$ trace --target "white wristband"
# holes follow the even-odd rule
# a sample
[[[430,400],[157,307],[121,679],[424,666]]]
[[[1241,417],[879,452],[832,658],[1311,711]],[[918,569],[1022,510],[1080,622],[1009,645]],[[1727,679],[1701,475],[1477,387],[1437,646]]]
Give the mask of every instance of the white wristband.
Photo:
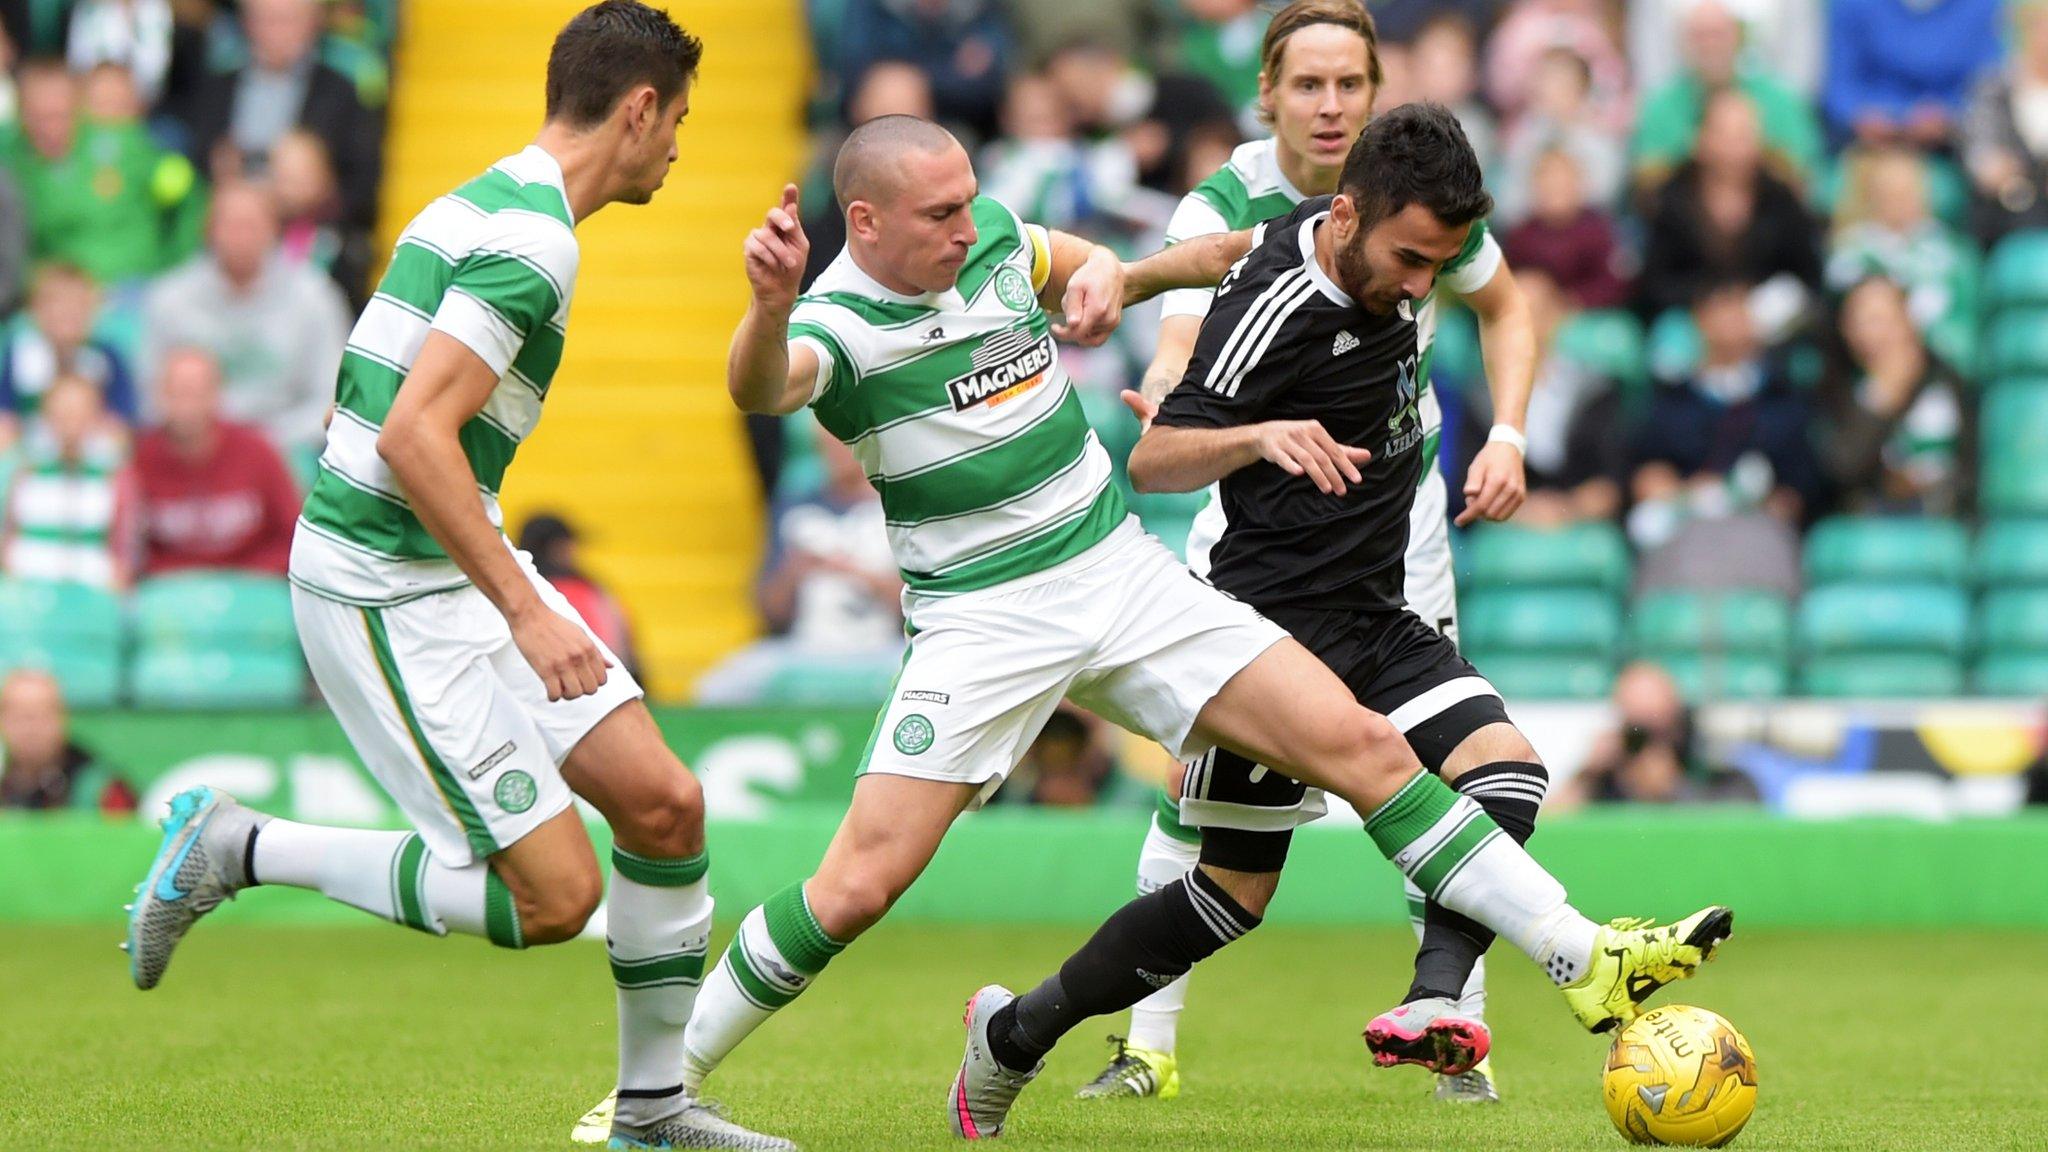
[[[1507,424],[1494,424],[1488,434],[1487,443],[1506,443],[1511,445],[1521,454],[1526,456],[1527,446],[1527,439],[1523,432]]]

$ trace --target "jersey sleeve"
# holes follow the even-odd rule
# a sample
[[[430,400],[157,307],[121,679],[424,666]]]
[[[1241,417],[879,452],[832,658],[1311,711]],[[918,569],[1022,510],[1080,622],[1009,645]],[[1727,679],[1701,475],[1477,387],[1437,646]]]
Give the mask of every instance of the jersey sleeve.
[[[1170,426],[1212,428],[1237,426],[1259,421],[1272,401],[1284,391],[1294,375],[1283,341],[1290,311],[1286,278],[1268,279],[1254,286],[1234,281],[1247,267],[1241,263],[1217,290],[1180,384],[1167,395],[1154,422]]]
[[[1472,225],[1465,246],[1442,270],[1440,278],[1444,286],[1461,295],[1466,295],[1483,289],[1494,277],[1504,262],[1504,254],[1483,218]]]
[[[857,367],[848,353],[845,344],[826,322],[824,306],[808,305],[801,301],[793,312],[788,331],[788,344],[793,349],[799,345],[810,348],[818,358],[817,376],[809,402],[813,405],[826,396],[836,380],[843,378],[849,382],[857,376]]]
[[[1196,237],[1230,231],[1227,221],[1210,200],[1195,192],[1191,192],[1181,199],[1167,227],[1166,242],[1170,245]],[[1161,296],[1161,319],[1178,316],[1201,317],[1208,312],[1213,291],[1201,288],[1173,289]]]
[[[555,322],[569,300],[580,257],[573,234],[565,227],[525,215],[500,214],[506,223],[496,224],[458,265],[431,325],[464,343],[502,377],[531,333]]]

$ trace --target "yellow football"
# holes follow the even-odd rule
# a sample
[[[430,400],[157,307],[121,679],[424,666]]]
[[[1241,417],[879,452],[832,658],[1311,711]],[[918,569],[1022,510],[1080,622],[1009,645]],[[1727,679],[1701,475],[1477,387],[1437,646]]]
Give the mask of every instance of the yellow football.
[[[1725,1018],[1703,1008],[1673,1004],[1647,1012],[1614,1039],[1602,1078],[1606,1108],[1617,1129],[1634,1144],[1720,1147],[1732,1141],[1751,1117],[1756,1102],[1758,1078],[1755,1057],[1747,1040]]]

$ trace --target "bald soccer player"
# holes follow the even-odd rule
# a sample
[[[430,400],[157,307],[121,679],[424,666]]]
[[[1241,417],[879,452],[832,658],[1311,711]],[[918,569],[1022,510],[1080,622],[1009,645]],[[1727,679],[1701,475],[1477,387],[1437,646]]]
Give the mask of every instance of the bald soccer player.
[[[835,187],[846,213],[847,246],[804,297],[796,291],[808,251],[792,187],[745,244],[753,300],[732,341],[727,386],[742,410],[787,414],[806,406],[857,454],[880,494],[905,591],[910,648],[868,745],[849,811],[816,872],[751,911],[705,983],[684,1040],[684,1083],[691,1094],[756,1027],[803,992],[849,942],[877,922],[927,865],[953,821],[997,789],[1063,696],[1188,758],[1217,745],[1342,797],[1361,813],[1379,851],[1409,874],[1430,860],[1434,899],[1502,934],[1570,984],[1614,989],[1584,994],[1603,1014],[1632,1015],[1631,986],[1677,978],[1649,949],[1595,950],[1603,930],[1566,903],[1565,891],[1475,805],[1426,772],[1396,726],[1362,706],[1323,663],[1269,620],[1196,578],[1128,515],[1052,341],[1101,342],[1128,302],[1168,288],[1214,280],[1216,252],[1242,253],[1243,236],[1200,237],[1127,267],[1106,249],[1025,223],[1004,205],[980,195],[968,154],[944,129],[913,117],[882,117],[855,130],[835,164]],[[1275,878],[1210,862],[1233,844],[1226,829],[1205,838],[1203,865],[1118,914],[1105,963],[1123,977],[1086,1014],[1126,1008],[1138,998],[1257,925]],[[952,1128],[970,1138],[994,1135],[1030,1073],[1003,1068],[987,1051],[988,1020],[1013,997],[992,986],[969,1003],[969,1056],[948,1100]],[[1268,422],[1243,436],[1242,454],[1344,489],[1371,453],[1337,444],[1315,420]]]

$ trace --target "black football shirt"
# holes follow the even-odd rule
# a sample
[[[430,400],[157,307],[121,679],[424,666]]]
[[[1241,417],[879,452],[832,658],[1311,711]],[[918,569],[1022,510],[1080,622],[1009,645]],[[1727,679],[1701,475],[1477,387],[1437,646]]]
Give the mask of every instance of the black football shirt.
[[[1155,423],[1184,428],[1221,428],[1278,420],[1318,420],[1338,443],[1368,448],[1374,456],[1343,496],[1323,494],[1308,476],[1295,477],[1264,459],[1221,478],[1220,492],[1227,525],[1211,552],[1208,577],[1217,587],[1257,607],[1294,606],[1373,612],[1402,607],[1409,514],[1425,460],[1417,378],[1418,338],[1410,302],[1380,317],[1352,300],[1316,263],[1315,234],[1327,219],[1330,196],[1307,199],[1288,215],[1264,224],[1256,245],[1219,286],[1182,381],[1164,400]]]

